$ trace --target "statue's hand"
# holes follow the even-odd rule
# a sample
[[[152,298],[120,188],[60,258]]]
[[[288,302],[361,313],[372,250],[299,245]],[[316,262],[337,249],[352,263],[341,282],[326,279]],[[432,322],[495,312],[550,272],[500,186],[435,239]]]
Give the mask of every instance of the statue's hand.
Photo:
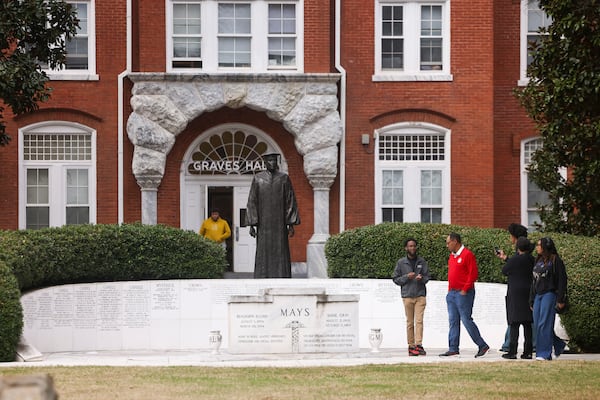
[[[295,233],[294,226],[292,225],[288,225],[287,227],[288,231],[288,235],[289,237],[293,237]]]
[[[254,239],[256,236],[256,228],[254,226],[250,226],[249,232],[251,237],[252,236]]]

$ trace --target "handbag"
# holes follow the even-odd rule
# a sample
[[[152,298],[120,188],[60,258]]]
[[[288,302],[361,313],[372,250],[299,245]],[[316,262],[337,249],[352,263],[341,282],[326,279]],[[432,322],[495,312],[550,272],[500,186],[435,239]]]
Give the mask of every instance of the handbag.
[[[559,308],[557,303],[555,306],[556,315],[557,314],[562,314],[566,313],[569,309],[570,306],[567,293],[565,293],[564,300],[564,308]]]

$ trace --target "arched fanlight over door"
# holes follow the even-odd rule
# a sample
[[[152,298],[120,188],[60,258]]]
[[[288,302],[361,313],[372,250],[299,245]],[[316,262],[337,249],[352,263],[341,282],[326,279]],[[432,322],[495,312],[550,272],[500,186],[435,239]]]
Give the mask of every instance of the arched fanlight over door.
[[[187,168],[188,173],[194,175],[247,175],[265,169],[262,156],[270,152],[270,146],[265,142],[261,140],[254,134],[238,130],[231,130],[227,129],[220,132],[211,134],[208,138],[199,143],[192,153]]]

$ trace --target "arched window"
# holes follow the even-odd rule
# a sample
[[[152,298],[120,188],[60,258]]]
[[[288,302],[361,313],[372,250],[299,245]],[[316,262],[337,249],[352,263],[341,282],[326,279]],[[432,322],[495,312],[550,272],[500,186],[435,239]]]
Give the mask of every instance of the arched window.
[[[96,223],[96,213],[95,132],[87,127],[69,123],[54,122],[34,125],[21,130],[19,184],[19,229],[37,229],[46,227],[79,224]]]
[[[262,156],[268,153],[277,152],[272,145],[262,140],[259,135],[253,130],[241,125],[223,125],[203,136],[202,141],[196,145],[189,157],[186,168],[188,174],[193,175],[215,176],[224,175],[252,175],[258,171],[266,169]],[[280,166],[281,171],[287,171],[287,165],[284,161]]]
[[[376,132],[376,213],[375,222],[403,222],[450,223],[450,172],[449,131],[437,126],[420,123],[404,123],[383,128]]]

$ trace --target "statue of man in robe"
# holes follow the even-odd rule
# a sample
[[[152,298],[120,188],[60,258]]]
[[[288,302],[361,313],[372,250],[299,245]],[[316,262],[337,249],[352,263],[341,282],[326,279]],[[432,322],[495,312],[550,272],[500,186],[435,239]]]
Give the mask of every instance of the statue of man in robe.
[[[246,224],[250,226],[250,235],[257,239],[255,261],[254,278],[291,278],[291,264],[288,237],[294,236],[294,225],[301,224],[295,196],[291,181],[288,175],[279,170],[279,154],[274,153],[262,156],[266,166],[266,171],[259,172],[254,176],[251,186],[247,203]]]

